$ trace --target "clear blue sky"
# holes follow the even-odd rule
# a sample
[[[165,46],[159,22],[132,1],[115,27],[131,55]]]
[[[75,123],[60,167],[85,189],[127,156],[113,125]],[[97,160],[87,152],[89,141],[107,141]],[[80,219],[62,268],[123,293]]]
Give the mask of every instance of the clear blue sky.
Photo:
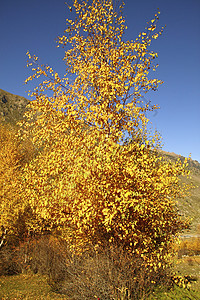
[[[166,25],[163,35],[157,40],[153,42],[152,49],[158,52],[159,56],[157,60],[159,67],[156,72],[156,76],[165,82],[157,92],[145,95],[147,100],[151,100],[153,104],[157,104],[162,108],[155,114],[149,115],[154,126],[163,136],[164,150],[187,156],[191,153],[193,159],[200,161],[200,0],[124,0],[125,4],[124,14],[128,28],[126,35],[128,39],[135,39],[138,33],[144,29],[146,22],[152,19],[158,8],[161,12],[159,24]],[[26,97],[29,86],[24,85],[24,81],[30,73],[26,66],[27,59],[26,54],[27,50],[40,57],[42,63],[48,64],[58,71],[63,70],[63,50],[56,48],[55,38],[65,30],[65,18],[71,18],[64,0],[0,0],[0,88],[9,92]]]

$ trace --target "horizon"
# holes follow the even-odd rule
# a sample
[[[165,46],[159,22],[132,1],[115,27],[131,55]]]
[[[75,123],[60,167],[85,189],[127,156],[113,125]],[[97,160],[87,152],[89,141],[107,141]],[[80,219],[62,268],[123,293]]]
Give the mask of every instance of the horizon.
[[[200,77],[199,73],[200,63],[199,53],[200,39],[200,1],[196,0],[187,1],[175,0],[164,1],[156,0],[145,0],[140,3],[130,0],[125,0],[124,16],[128,28],[125,32],[125,40],[135,40],[138,34],[144,30],[146,23],[152,19],[158,8],[161,13],[158,28],[166,25],[163,34],[157,40],[152,42],[151,48],[159,54],[156,63],[160,64],[153,76],[165,81],[156,92],[150,92],[145,95],[145,100],[158,105],[161,109],[148,115],[153,126],[161,135],[164,143],[163,150],[187,157],[191,154],[191,158],[200,162],[200,136],[199,132],[200,126],[200,94],[199,87]],[[29,2],[22,0],[17,1],[12,0],[1,3],[1,24],[0,33],[2,45],[0,51],[0,63],[1,67],[0,80],[0,89],[30,99],[26,92],[37,83],[24,85],[24,81],[31,73],[26,66],[27,59],[26,54],[27,50],[38,56],[42,64],[48,64],[59,73],[64,73],[62,58],[65,52],[60,48],[56,48],[55,40],[57,36],[62,35],[65,29],[65,19],[71,17],[65,1],[48,0]]]

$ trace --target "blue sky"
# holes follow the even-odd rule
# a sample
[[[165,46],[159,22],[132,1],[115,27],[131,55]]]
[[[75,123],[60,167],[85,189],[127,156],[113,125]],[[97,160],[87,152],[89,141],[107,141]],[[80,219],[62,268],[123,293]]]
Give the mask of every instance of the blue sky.
[[[146,22],[152,19],[158,8],[161,12],[159,26],[166,25],[163,35],[152,44],[152,49],[158,52],[157,62],[159,66],[154,76],[165,82],[156,93],[146,94],[146,99],[160,106],[160,110],[156,113],[149,115],[154,127],[160,132],[163,138],[163,150],[176,153],[187,157],[191,153],[193,159],[200,161],[200,0],[195,0],[124,0],[125,4],[124,14],[128,28],[125,38],[134,40],[137,36],[146,26]],[[30,87],[23,83],[30,73],[26,66],[27,59],[26,54],[27,50],[40,57],[42,63],[49,64],[58,72],[64,68],[62,60],[64,54],[62,49],[56,47],[55,41],[57,36],[62,34],[65,29],[65,18],[71,18],[64,0],[0,0],[0,88],[9,92],[29,98],[26,92]]]

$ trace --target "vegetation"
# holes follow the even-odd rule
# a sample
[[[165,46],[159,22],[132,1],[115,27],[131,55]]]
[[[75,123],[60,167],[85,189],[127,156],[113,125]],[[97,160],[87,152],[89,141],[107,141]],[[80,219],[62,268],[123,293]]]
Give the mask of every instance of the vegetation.
[[[178,204],[178,209],[182,215],[184,215],[190,218],[191,220],[191,224],[190,231],[189,233],[185,232],[184,235],[188,235],[188,233],[190,237],[197,234],[199,223],[200,225],[200,212],[199,208],[200,198],[200,163],[189,158],[188,163],[188,169],[190,172],[190,177],[188,178],[181,178],[182,181],[192,186],[192,189],[190,190],[190,194],[184,198],[182,198],[178,199],[177,206]],[[162,151],[161,154],[166,160],[175,162],[179,157],[182,162],[186,159],[185,158],[181,156],[174,153],[170,153]]]
[[[0,296],[2,300],[6,300],[7,299],[11,300],[18,299],[36,300],[49,299],[58,299],[56,300],[63,299],[70,300],[70,298],[63,294],[59,294],[55,292],[53,292],[51,288],[47,283],[46,277],[41,275],[19,274],[21,275],[16,275],[8,277],[3,277],[5,276],[0,277]],[[196,300],[200,298],[200,292],[192,290],[188,290],[180,288],[176,286],[172,289],[168,289],[168,290],[161,288],[157,290],[150,296],[145,299],[150,300],[169,300],[173,299],[182,300],[187,299]],[[97,298],[93,298],[96,300]]]
[[[8,92],[1,89],[0,90],[0,117],[2,121],[14,125],[21,119],[26,109],[26,105],[28,104],[28,100],[26,98],[16,95],[9,93]]]
[[[17,220],[19,216],[20,212],[26,210],[21,198],[21,184],[22,168],[31,158],[33,154],[33,150],[30,143],[26,142],[20,143],[16,136],[16,128],[9,125],[0,121],[0,208],[1,212],[0,219],[0,227],[2,230],[3,238],[5,232],[8,231],[13,234],[17,234],[16,230],[20,230],[17,225]],[[22,230],[22,224],[18,226],[20,226]]]
[[[119,244],[139,257],[143,257],[146,265],[157,268],[152,262],[157,258],[164,263],[168,256],[168,251],[174,235],[187,225],[185,221],[180,218],[174,205],[173,198],[183,196],[186,187],[181,185],[178,175],[188,175],[184,165],[178,161],[173,164],[160,159],[156,153],[158,137],[149,138],[146,128],[148,121],[145,115],[145,111],[157,109],[156,107],[141,102],[142,93],[157,89],[160,80],[147,78],[150,70],[156,68],[152,63],[157,54],[149,49],[152,39],[156,39],[162,32],[155,32],[159,15],[152,20],[144,33],[139,35],[135,42],[126,42],[122,40],[125,29],[121,6],[118,14],[114,11],[112,1],[93,1],[91,5],[74,1],[74,9],[78,17],[75,21],[69,20],[66,34],[58,39],[59,46],[68,44],[72,47],[65,52],[66,74],[63,79],[48,66],[37,65],[38,58],[29,54],[34,74],[28,78],[27,82],[44,74],[46,78],[31,95],[37,99],[29,103],[30,111],[26,113],[27,120],[23,124],[22,129],[32,138],[34,144],[42,152],[24,169],[25,187],[25,197],[29,196],[29,203],[38,217],[38,230],[42,230],[42,223],[50,229],[55,228],[72,244],[83,250],[86,244],[98,245]],[[37,112],[37,121],[30,123]],[[54,93],[48,96],[46,90],[50,89]]]
[[[1,219],[2,233],[0,255],[0,274],[7,275],[22,273],[38,273],[40,277],[34,276],[36,281],[47,276],[49,284],[53,290],[64,294],[70,299],[144,299],[154,292],[160,294],[159,286],[163,285],[170,290],[174,284],[187,288],[190,280],[186,277],[179,277],[173,274],[172,263],[174,259],[174,244],[179,234],[189,226],[189,221],[179,214],[175,201],[186,196],[191,185],[188,179],[187,159],[168,160],[160,155],[160,136],[156,133],[148,132],[147,127],[149,121],[146,117],[146,112],[156,110],[157,106],[141,102],[143,93],[157,89],[161,81],[150,76],[156,67],[153,63],[158,54],[150,50],[152,40],[157,39],[164,29],[157,29],[159,11],[148,24],[144,32],[139,34],[135,41],[124,41],[125,21],[122,14],[123,4],[115,11],[111,0],[93,0],[92,3],[74,0],[71,9],[75,11],[77,18],[73,20],[67,20],[68,26],[64,35],[58,38],[58,46],[68,46],[64,58],[67,74],[62,78],[48,66],[39,65],[37,56],[28,55],[33,74],[25,82],[41,77],[41,82],[32,93],[33,101],[30,101],[17,135],[3,124],[0,128],[0,162],[1,166],[0,179],[0,204],[3,212]],[[185,293],[180,289],[171,292]],[[23,293],[15,297],[23,297]]]
[[[190,289],[185,289],[178,286],[179,282],[175,285],[170,281],[166,282],[164,278],[160,278],[163,280],[163,285],[151,290],[150,286],[144,285],[144,278],[141,273],[136,286],[136,281],[130,280],[133,273],[139,266],[136,262],[131,266],[127,253],[121,252],[121,249],[115,249],[110,256],[108,250],[101,254],[94,250],[80,257],[72,256],[64,241],[60,241],[56,238],[44,236],[39,239],[22,243],[15,253],[15,263],[18,260],[23,267],[21,275],[5,276],[0,277],[1,290],[0,291],[0,296],[10,299],[41,299],[45,297],[51,299],[113,299],[189,299],[199,299],[200,292],[196,280],[199,275],[199,265],[196,257],[191,255],[190,259],[194,262],[185,261],[190,257],[183,257],[178,259],[179,263],[176,268],[188,277],[184,277],[190,279],[191,285]],[[129,287],[133,288],[136,296],[131,298],[127,298],[129,295],[127,289],[116,289],[114,298],[112,286],[115,284],[118,288],[120,282],[126,281],[129,280]],[[194,275],[190,278],[187,274]],[[26,263],[23,261],[26,257]],[[184,263],[181,261],[185,259]],[[176,279],[181,278],[177,276]]]
[[[45,299],[66,299],[66,297],[58,294],[52,291],[50,286],[47,284],[46,277],[40,275],[26,274],[19,274],[21,275],[16,275],[7,277],[3,276],[0,277],[0,298],[3,300],[11,299],[9,300],[19,299],[17,300],[24,299],[40,300]]]

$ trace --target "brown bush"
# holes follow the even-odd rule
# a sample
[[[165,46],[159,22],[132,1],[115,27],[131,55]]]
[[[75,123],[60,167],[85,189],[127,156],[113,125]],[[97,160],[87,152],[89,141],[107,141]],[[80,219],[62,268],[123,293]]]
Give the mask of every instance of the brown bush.
[[[4,245],[0,250],[0,276],[5,275],[12,275],[17,274],[22,272],[22,267],[19,261],[18,262],[18,257],[16,252],[12,245]]]
[[[49,235],[45,235],[40,237],[28,238],[20,242],[18,247],[4,247],[4,251],[0,253],[1,257],[4,257],[4,274],[14,274],[27,271],[47,275],[48,283],[54,291],[65,294],[70,299],[101,299],[105,300],[109,299],[122,300],[142,299],[150,293],[156,285],[167,282],[167,272],[159,270],[148,273],[144,266],[144,261],[141,261],[141,257],[133,256],[125,250],[119,247],[109,246],[105,249],[93,247],[88,250],[79,255],[74,251],[69,250],[67,243]],[[3,266],[0,263],[0,272]]]
[[[111,299],[142,299],[151,292],[156,284],[166,281],[166,274],[160,272],[158,273],[154,272],[148,273],[144,267],[143,263],[140,258],[129,254],[121,248],[114,247],[110,248],[109,248],[99,251],[100,250],[91,249],[83,254],[82,256],[78,256],[75,254],[68,255],[68,259],[64,269],[64,278],[61,284],[56,281],[54,287],[58,284],[57,290],[67,295],[71,299]]]

